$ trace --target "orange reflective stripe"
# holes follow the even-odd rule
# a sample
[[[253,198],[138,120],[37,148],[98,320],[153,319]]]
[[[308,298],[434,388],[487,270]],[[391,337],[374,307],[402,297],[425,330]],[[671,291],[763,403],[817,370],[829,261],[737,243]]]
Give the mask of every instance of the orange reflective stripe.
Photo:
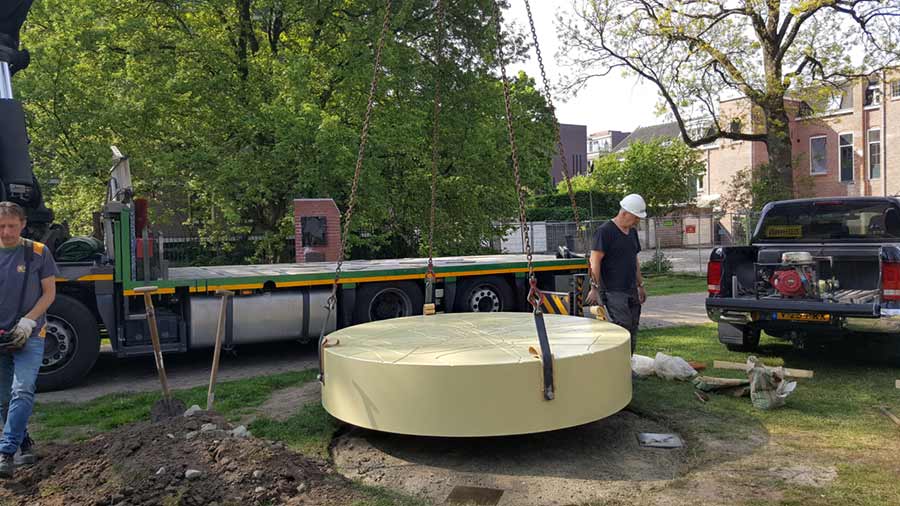
[[[32,241],[33,246],[33,250],[36,255],[42,255],[45,248],[45,245],[41,243],[34,241]]]

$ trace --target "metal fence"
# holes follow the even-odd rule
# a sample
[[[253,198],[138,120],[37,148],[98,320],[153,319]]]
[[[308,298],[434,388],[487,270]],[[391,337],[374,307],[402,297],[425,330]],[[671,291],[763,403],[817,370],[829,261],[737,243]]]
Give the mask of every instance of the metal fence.
[[[163,257],[170,267],[194,266],[235,265],[245,264],[257,255],[263,236],[252,236],[245,238],[231,238],[213,241],[205,240],[197,236],[169,237],[162,237],[163,249]],[[295,238],[288,238],[276,246],[278,250],[275,254],[275,261],[294,262]]]
[[[638,233],[642,248],[641,263],[651,260],[657,251],[671,261],[673,270],[680,272],[705,273],[710,251],[715,247],[749,244],[759,218],[758,213],[730,213],[724,214],[680,215],[653,217],[640,221]],[[529,235],[535,253],[556,254],[560,246],[567,246],[570,250],[581,253],[590,251],[596,229],[607,220],[582,221],[582,232],[578,233],[574,222],[528,222]],[[502,253],[524,253],[522,233],[517,223],[505,224],[508,231],[504,236],[495,238],[491,243],[495,250]]]

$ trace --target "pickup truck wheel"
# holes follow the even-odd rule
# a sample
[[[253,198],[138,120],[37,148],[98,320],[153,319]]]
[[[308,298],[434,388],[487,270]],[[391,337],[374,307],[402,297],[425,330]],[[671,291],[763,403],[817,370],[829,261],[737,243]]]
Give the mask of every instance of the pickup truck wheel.
[[[512,288],[503,278],[496,276],[487,276],[461,281],[457,291],[455,312],[497,312],[514,310],[514,297]]]
[[[376,283],[362,284],[357,293],[357,300],[354,310],[354,320],[356,324],[393,318],[423,314],[424,294],[416,283],[407,281],[393,283]]]
[[[91,311],[82,303],[70,296],[60,294],[56,296],[55,300],[47,312],[47,322],[42,365],[37,380],[37,388],[41,391],[58,390],[73,386],[82,380],[93,367],[99,355],[100,341],[97,323]]]
[[[755,329],[743,328],[743,343],[741,344],[726,343],[726,347],[729,351],[742,352],[753,352],[758,350],[760,338],[760,329]]]

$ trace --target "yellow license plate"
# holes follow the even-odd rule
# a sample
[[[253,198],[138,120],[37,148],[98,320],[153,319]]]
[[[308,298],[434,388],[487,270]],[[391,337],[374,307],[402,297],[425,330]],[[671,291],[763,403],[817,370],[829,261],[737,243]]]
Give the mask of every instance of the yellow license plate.
[[[831,314],[811,313],[789,313],[777,312],[777,319],[780,320],[804,321],[815,322],[830,322],[831,318]]]

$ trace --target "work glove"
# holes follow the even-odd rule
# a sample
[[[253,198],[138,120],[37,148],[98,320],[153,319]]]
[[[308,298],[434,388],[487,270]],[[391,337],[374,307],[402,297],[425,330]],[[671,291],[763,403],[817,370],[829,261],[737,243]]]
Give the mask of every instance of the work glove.
[[[22,348],[26,343],[32,334],[36,325],[36,321],[25,317],[22,317],[10,333],[11,337],[8,346],[15,348]]]

